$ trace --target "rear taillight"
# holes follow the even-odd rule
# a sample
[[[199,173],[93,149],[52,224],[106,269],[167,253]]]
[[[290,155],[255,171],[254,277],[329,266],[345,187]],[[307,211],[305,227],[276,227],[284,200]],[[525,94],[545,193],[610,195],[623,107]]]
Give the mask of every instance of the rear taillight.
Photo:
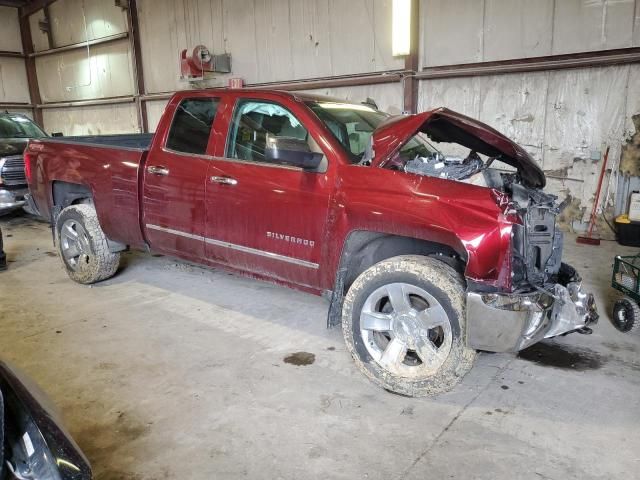
[[[25,150],[23,157],[24,161],[24,164],[25,176],[28,184],[31,184],[32,176],[31,161],[31,157],[29,153]]]

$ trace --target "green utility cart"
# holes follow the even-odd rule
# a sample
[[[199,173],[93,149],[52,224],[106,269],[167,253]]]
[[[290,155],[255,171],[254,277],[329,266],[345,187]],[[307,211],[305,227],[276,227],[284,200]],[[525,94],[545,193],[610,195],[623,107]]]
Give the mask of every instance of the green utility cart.
[[[614,263],[612,281],[612,287],[617,290],[623,293],[624,297],[615,302],[613,310],[612,323],[621,332],[631,332],[640,333],[640,253],[634,256],[615,256]]]

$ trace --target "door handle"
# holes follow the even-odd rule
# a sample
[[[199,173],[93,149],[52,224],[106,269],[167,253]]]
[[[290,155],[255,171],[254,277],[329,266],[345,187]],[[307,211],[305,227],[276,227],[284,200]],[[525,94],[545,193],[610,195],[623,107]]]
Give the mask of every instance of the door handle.
[[[211,182],[212,182],[224,185],[236,186],[239,182],[235,179],[230,177],[220,176],[213,176],[210,178]]]
[[[155,175],[163,176],[167,176],[169,173],[169,169],[163,166],[148,166],[147,168],[147,172],[148,172]]]

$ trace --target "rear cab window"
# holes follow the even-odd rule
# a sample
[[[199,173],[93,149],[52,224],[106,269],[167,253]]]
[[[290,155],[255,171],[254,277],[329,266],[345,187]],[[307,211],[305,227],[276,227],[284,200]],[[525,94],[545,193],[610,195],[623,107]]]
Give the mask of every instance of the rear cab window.
[[[205,155],[207,151],[207,147],[212,127],[218,108],[220,102],[220,98],[204,97],[190,98],[182,100],[176,109],[168,134],[165,147],[173,152],[201,155]]]

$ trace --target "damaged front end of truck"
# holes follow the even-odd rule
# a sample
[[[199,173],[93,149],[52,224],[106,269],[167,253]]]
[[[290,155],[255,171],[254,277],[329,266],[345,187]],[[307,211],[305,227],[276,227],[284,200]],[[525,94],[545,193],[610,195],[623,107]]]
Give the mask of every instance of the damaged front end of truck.
[[[565,205],[558,203],[556,196],[544,192],[545,174],[522,147],[487,125],[455,112],[442,108],[415,115],[391,118],[374,132],[368,161],[370,165],[469,184],[490,189],[501,212],[499,228],[510,237],[510,253],[500,267],[502,280],[489,282],[467,274],[467,345],[475,349],[498,352],[517,352],[543,339],[574,332],[590,333],[589,325],[596,323],[598,316],[593,295],[583,292],[580,275],[569,265],[562,262],[563,235],[557,224],[557,218]],[[430,142],[455,144],[470,150],[466,158],[445,156]],[[414,142],[414,148],[407,148],[408,142]]]

